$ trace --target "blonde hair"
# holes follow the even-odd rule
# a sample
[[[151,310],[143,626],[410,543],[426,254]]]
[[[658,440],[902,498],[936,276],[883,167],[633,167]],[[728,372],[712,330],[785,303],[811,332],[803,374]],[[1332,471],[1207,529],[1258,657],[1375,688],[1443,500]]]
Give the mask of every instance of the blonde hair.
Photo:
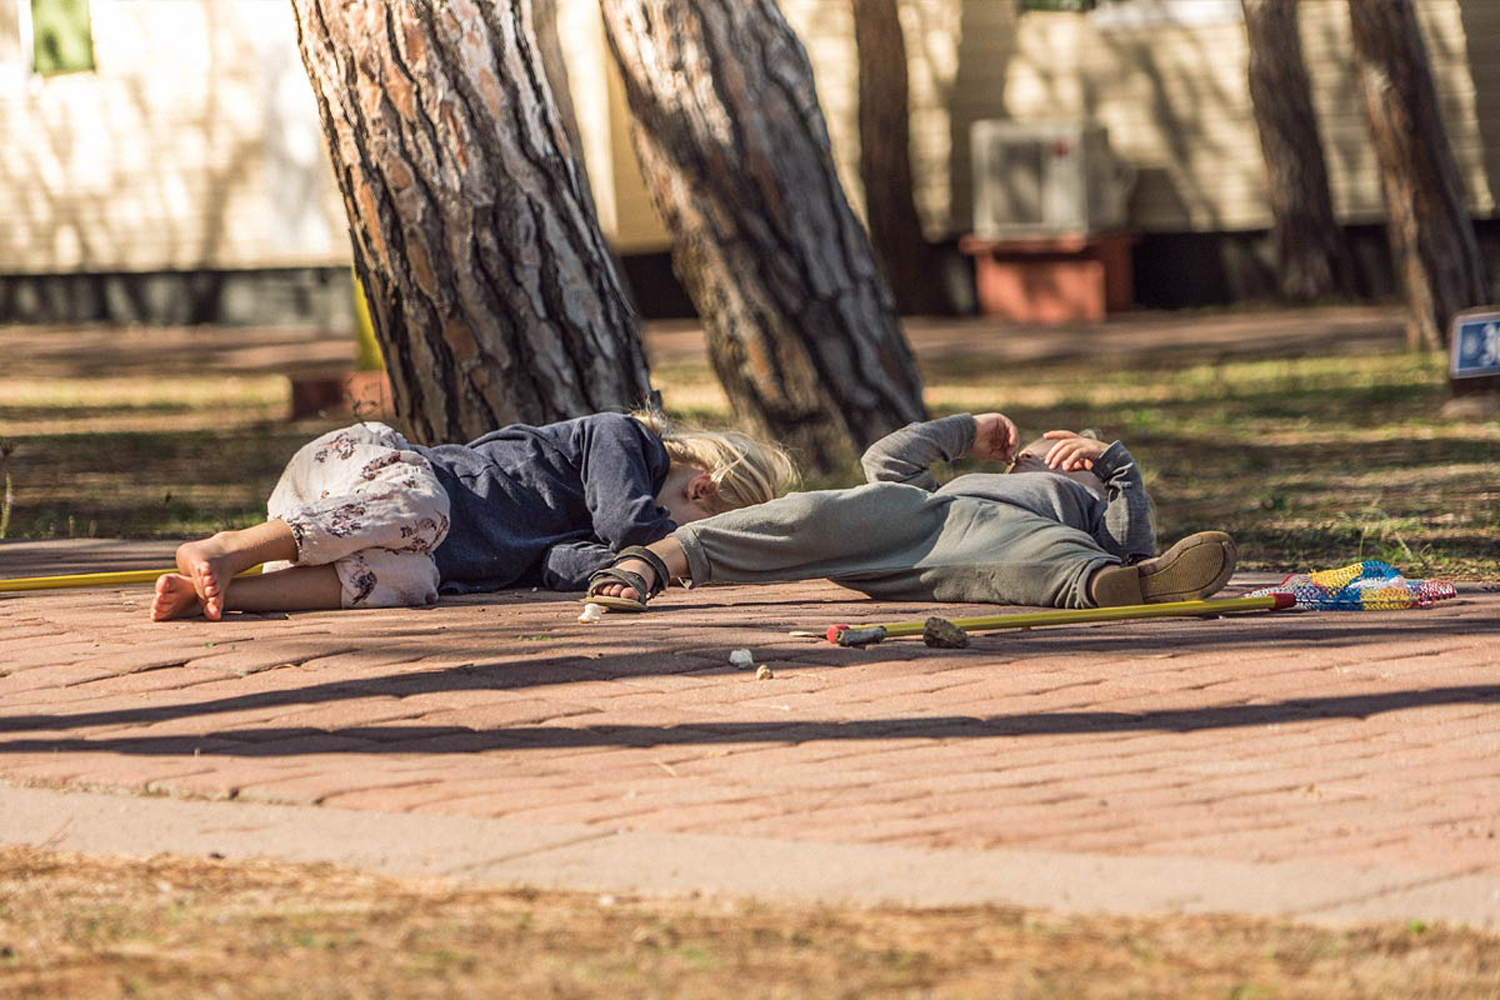
[[[641,409],[630,414],[662,439],[671,461],[701,469],[715,485],[714,495],[703,502],[704,507],[715,514],[768,501],[777,497],[797,483],[800,477],[792,460],[780,446],[733,431],[713,431],[677,426],[662,411]]]

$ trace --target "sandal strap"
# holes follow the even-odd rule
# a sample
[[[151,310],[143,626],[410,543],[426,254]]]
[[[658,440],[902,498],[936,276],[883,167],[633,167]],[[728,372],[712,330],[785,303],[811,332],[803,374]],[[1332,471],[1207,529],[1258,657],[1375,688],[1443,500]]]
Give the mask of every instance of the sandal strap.
[[[670,581],[670,573],[664,561],[654,552],[644,546],[629,546],[619,551],[613,566],[627,559],[638,559],[645,562],[652,567],[655,577],[647,597],[653,597],[667,589]]]
[[[644,576],[640,574],[620,569],[611,566],[602,568],[593,572],[588,579],[587,596],[592,597],[596,595],[598,589],[602,586],[610,584],[622,584],[633,589],[639,594],[647,594],[647,588]]]

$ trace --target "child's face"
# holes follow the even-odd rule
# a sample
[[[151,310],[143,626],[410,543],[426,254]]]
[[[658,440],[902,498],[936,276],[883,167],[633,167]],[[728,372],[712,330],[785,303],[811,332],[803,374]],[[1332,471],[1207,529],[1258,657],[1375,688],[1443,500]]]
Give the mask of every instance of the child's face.
[[[713,498],[715,487],[707,474],[694,467],[674,464],[657,498],[657,503],[668,511],[673,521],[679,526],[711,516],[713,512],[704,505]]]
[[[1016,455],[1012,465],[1007,471],[1012,473],[1029,472],[1044,472],[1051,471],[1045,463],[1045,451],[1040,454],[1029,448]]]
[[[1092,472],[1087,470],[1067,471],[1052,469],[1046,464],[1045,457],[1056,441],[1040,440],[1029,445],[1018,453],[1012,465],[1007,471],[1011,473],[1031,473],[1040,472],[1063,476],[1079,483],[1097,495],[1103,495],[1105,491],[1102,480]]]

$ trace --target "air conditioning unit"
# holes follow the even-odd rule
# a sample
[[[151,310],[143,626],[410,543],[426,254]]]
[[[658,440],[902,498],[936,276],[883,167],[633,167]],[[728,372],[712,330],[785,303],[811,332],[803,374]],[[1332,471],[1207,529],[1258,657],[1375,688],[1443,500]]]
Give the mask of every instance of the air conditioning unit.
[[[974,191],[974,236],[993,239],[1093,234],[1119,229],[1126,223],[1127,203],[1134,179],[1133,171],[1112,157],[1105,127],[1087,122],[1044,122],[982,119],[971,126]]]

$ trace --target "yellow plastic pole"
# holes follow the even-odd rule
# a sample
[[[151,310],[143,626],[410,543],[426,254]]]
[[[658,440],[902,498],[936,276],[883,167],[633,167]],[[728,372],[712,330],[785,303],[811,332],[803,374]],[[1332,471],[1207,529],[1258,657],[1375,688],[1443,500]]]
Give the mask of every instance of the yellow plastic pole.
[[[951,620],[952,624],[967,631],[978,631],[996,629],[1164,617],[1204,615],[1238,611],[1269,610],[1278,607],[1275,594],[1267,597],[1227,599],[1214,601],[1202,600],[1104,608],[1063,610],[1022,614],[990,616]],[[925,622],[890,623],[884,626],[887,636],[921,635]]]
[[[1287,609],[1295,605],[1295,598],[1282,594],[1262,597],[1188,601],[1088,609],[1074,609],[954,619],[950,623],[967,632],[1108,621],[1211,615],[1232,612]],[[893,623],[863,627],[831,626],[827,632],[828,641],[843,645],[870,644],[885,638],[922,635],[925,625],[925,621]]]
[[[113,572],[32,577],[28,578],[0,579],[0,592],[8,592],[123,585],[142,583],[153,583],[161,574],[178,572],[174,567],[169,569],[119,571]],[[262,567],[258,565],[237,576],[259,574]]]

